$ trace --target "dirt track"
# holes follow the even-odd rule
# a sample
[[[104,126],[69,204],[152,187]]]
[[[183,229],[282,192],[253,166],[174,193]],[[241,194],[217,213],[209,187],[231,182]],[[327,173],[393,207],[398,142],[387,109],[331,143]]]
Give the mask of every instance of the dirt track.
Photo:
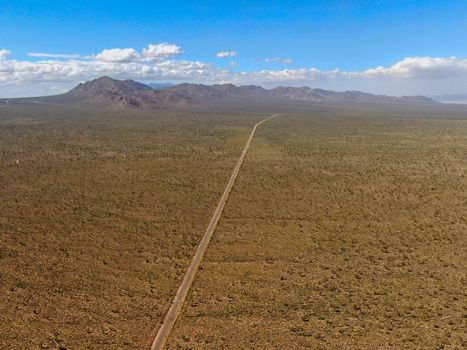
[[[185,299],[194,279],[196,273],[218,222],[240,169],[242,165],[258,126],[270,119],[279,115],[274,114],[255,124],[246,143],[244,148],[227,185],[212,216],[208,226],[198,247],[178,289],[174,299],[152,344],[151,350],[158,350],[163,349],[171,330],[174,325],[182,307]]]

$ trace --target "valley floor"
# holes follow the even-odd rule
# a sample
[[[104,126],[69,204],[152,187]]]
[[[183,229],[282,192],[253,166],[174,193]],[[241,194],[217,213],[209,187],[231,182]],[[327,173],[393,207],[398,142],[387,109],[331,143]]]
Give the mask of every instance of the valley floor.
[[[465,347],[466,263],[467,119],[463,113],[443,115],[407,108],[349,108],[319,105],[283,114],[259,127],[179,319],[169,339],[168,349],[391,349],[395,348],[458,349]],[[203,233],[253,125],[271,113],[267,113],[105,112],[76,108],[36,106],[8,106],[0,110],[0,349],[148,349]]]
[[[175,292],[240,152],[253,124],[264,116],[201,115],[188,115],[167,112],[147,115],[81,110],[14,107],[2,108],[0,122],[0,349],[149,349],[156,328]]]
[[[465,293],[466,231],[466,185],[467,121],[422,118],[408,119],[394,117],[330,117],[288,115],[269,121],[258,132],[188,299],[186,307],[169,343],[169,349],[459,349],[466,346],[464,308],[467,301]]]

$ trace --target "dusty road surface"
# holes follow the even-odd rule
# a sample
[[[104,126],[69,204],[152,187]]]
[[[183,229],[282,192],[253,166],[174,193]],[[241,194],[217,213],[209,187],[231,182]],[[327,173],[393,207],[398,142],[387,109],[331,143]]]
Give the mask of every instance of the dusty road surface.
[[[229,181],[217,206],[200,243],[194,255],[180,286],[179,287],[169,310],[166,315],[152,344],[151,350],[158,350],[163,349],[170,332],[174,325],[182,307],[187,294],[191,286],[201,261],[204,255],[210,240],[227,201],[231,190],[234,184],[257,128],[266,121],[279,115],[274,114],[255,124],[246,143],[241,155],[234,169]]]

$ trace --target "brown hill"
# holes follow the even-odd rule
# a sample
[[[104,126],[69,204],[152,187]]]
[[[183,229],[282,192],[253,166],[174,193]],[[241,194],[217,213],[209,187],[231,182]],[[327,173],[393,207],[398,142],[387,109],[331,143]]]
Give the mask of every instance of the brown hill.
[[[131,80],[116,80],[105,76],[100,78],[80,84],[70,91],[62,96],[67,99],[73,101],[104,104],[114,107],[141,107],[143,97],[154,90],[150,87],[144,84]]]

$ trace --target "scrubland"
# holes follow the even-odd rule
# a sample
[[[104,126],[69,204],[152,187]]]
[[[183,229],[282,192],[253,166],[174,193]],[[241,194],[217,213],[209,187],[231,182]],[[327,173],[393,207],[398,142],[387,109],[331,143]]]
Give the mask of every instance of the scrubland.
[[[163,112],[151,114],[94,111],[81,108],[71,109],[21,106],[1,109],[0,121],[0,349],[141,349],[149,347],[153,333],[172,298],[240,152],[257,116],[191,115]]]
[[[238,106],[237,112],[170,112],[107,112],[90,109],[42,106],[10,106],[0,109],[0,349],[148,349],[254,124],[275,111],[282,115],[260,125],[184,308],[169,340],[168,349],[462,349],[466,346],[465,327],[466,284],[467,112],[432,108],[295,104],[254,108]]]
[[[364,110],[342,116],[328,112],[326,117],[312,112],[302,115],[284,115],[261,126],[233,190],[221,221],[198,275],[186,306],[169,342],[169,349],[462,349],[466,347],[465,295],[466,269],[467,119],[435,117],[406,117],[390,111],[369,116]]]

